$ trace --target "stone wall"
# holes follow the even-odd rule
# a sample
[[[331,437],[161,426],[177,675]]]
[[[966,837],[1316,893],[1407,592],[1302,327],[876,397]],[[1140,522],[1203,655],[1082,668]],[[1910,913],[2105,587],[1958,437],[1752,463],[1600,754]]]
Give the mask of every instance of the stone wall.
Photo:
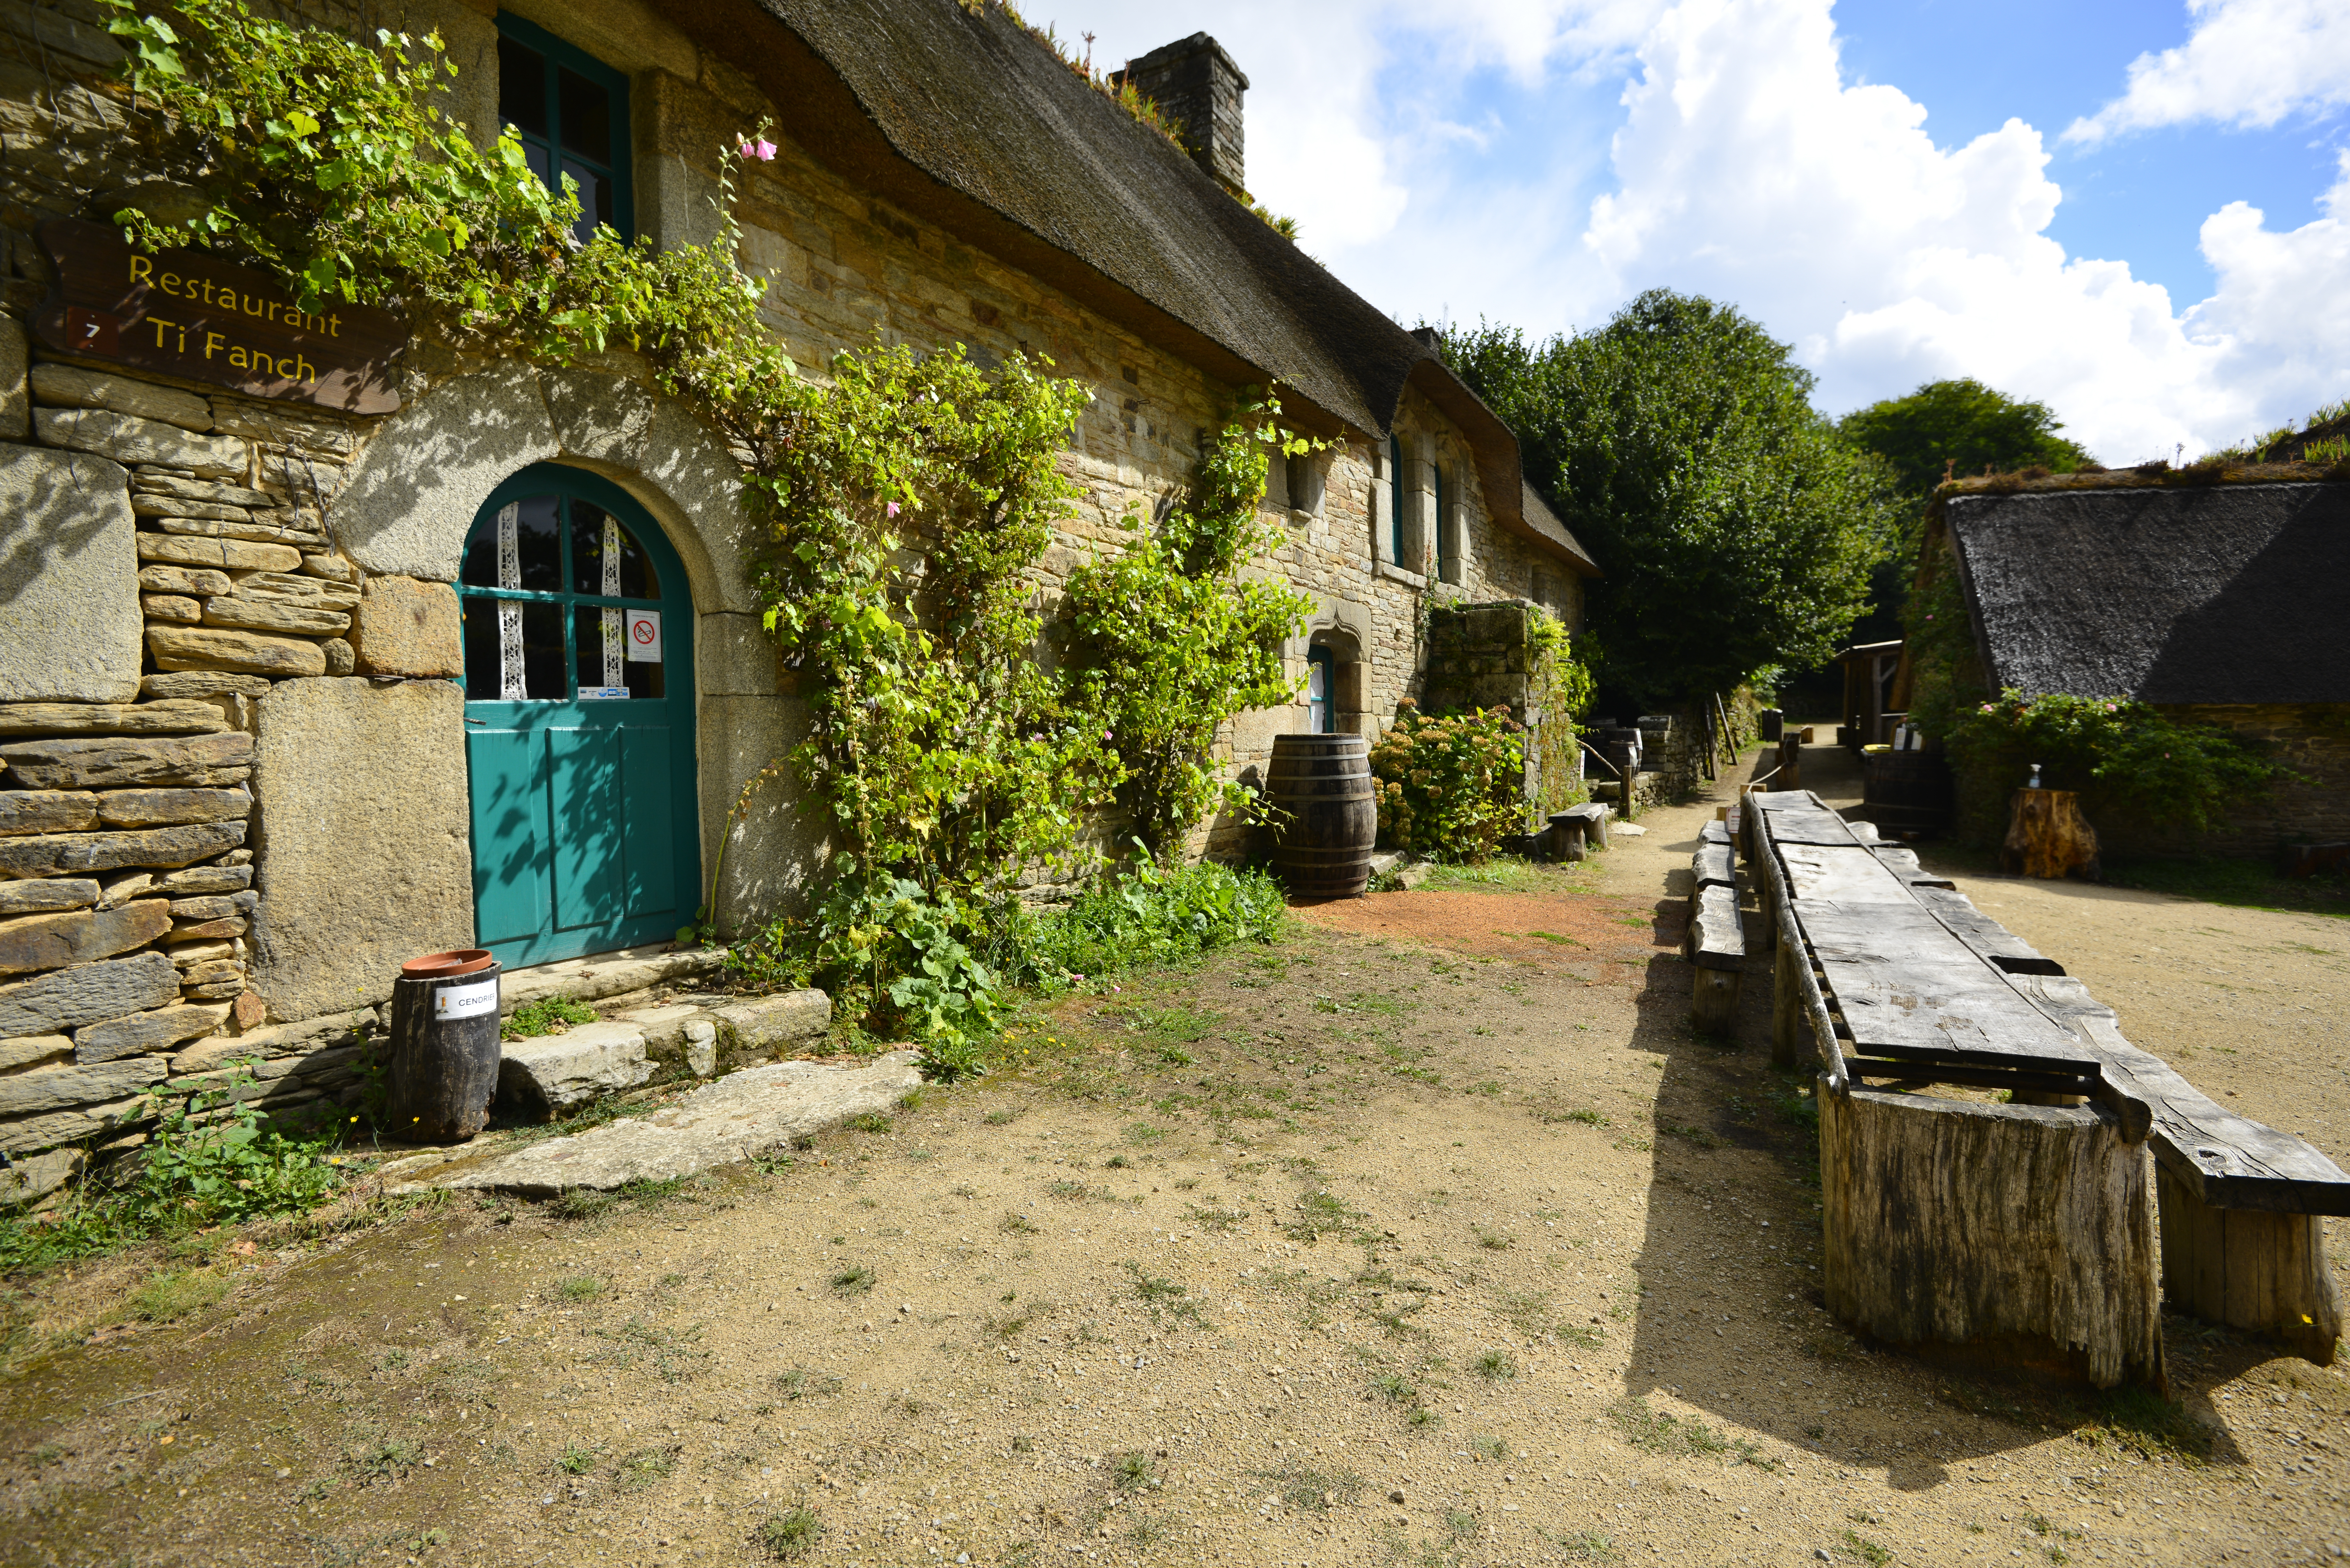
[[[1587,796],[1575,718],[1556,701],[1557,657],[1534,645],[1528,634],[1534,607],[1523,601],[1475,604],[1458,602],[1437,607],[1429,617],[1429,653],[1422,703],[1431,713],[1504,706],[1525,729],[1524,794],[1531,826],[1539,826],[1540,819]]]
[[[2096,822],[2104,847],[2109,853],[2163,856],[2210,855],[2268,857],[2288,844],[2350,841],[2350,704],[2167,705],[2159,711],[2176,722],[2214,726],[2248,742],[2292,774],[2267,794],[2224,805],[2218,823],[2202,834],[2125,822]]]

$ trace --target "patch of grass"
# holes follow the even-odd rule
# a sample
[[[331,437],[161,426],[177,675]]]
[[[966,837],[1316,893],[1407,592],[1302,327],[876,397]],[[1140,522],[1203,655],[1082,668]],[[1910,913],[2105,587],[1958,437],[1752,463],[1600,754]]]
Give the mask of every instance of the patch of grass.
[[[1297,1201],[1295,1217],[1284,1225],[1284,1232],[1292,1239],[1310,1243],[1317,1241],[1324,1235],[1344,1233],[1365,1216],[1325,1188],[1305,1195]]]
[[[1458,1509],[1447,1510],[1446,1527],[1449,1534],[1456,1541],[1463,1541],[1472,1538],[1481,1527],[1481,1517],[1472,1511]]]
[[[564,1033],[571,1026],[597,1022],[598,1016],[593,1007],[569,998],[549,997],[520,1005],[501,1023],[501,1038],[511,1041]]]
[[[830,1288],[837,1293],[846,1297],[862,1295],[869,1293],[876,1282],[876,1272],[868,1267],[858,1265],[845,1268],[835,1272],[828,1282]]]
[[[1166,1137],[1166,1129],[1145,1123],[1135,1123],[1127,1127],[1125,1137],[1128,1143],[1139,1146],[1145,1146],[1158,1143]]]
[[[1471,1228],[1480,1247],[1491,1251],[1507,1251],[1514,1245],[1515,1237],[1508,1232],[1487,1227],[1482,1224],[1472,1224]]]
[[[1040,1232],[1040,1228],[1026,1215],[1014,1212],[1006,1214],[999,1223],[999,1228],[1009,1234],[1035,1235]]]
[[[1195,1204],[1187,1207],[1186,1217],[1188,1221],[1204,1230],[1218,1233],[1227,1232],[1248,1218],[1248,1210],[1202,1208]]]
[[[1661,1129],[1666,1136],[1680,1139],[1699,1147],[1711,1149],[1721,1147],[1721,1139],[1708,1130],[1691,1125],[1667,1125]]]
[[[1669,1413],[1651,1409],[1643,1399],[1629,1398],[1617,1402],[1607,1414],[1626,1443],[1644,1452],[1662,1456],[1694,1457],[1734,1454],[1734,1446],[1699,1420],[1679,1418]]]
[[[1471,1449],[1482,1459],[1491,1462],[1500,1462],[1509,1457],[1510,1451],[1504,1442],[1497,1437],[1488,1435],[1472,1437],[1470,1443]]]
[[[1571,1534],[1553,1532],[1537,1527],[1537,1532],[1557,1548],[1565,1560],[1572,1562],[1603,1562],[1615,1554],[1612,1538],[1588,1531],[1575,1532]]]
[[[1471,1370],[1491,1382],[1514,1379],[1519,1370],[1513,1360],[1505,1353],[1498,1349],[1490,1349],[1480,1354],[1471,1363]]]
[[[1838,1553],[1878,1568],[1894,1562],[1894,1554],[1890,1550],[1847,1529],[1842,1534],[1842,1543]]]
[[[1139,1262],[1128,1259],[1122,1264],[1133,1283],[1136,1298],[1146,1303],[1159,1303],[1180,1298],[1187,1293],[1187,1287],[1170,1279],[1149,1275],[1144,1272]]]
[[[596,1358],[600,1362],[625,1369],[634,1367],[640,1359],[650,1357],[654,1370],[664,1383],[674,1385],[690,1379],[693,1364],[710,1359],[711,1352],[697,1347],[703,1330],[699,1323],[681,1329],[651,1324],[634,1317],[617,1326],[598,1326],[589,1332],[609,1342],[611,1347]]]
[[[794,1401],[806,1397],[824,1397],[837,1394],[843,1386],[843,1380],[837,1376],[824,1376],[799,1366],[795,1366],[774,1377],[774,1386],[785,1400]]]
[[[1366,1484],[1362,1477],[1347,1469],[1323,1469],[1292,1464],[1276,1472],[1259,1474],[1273,1484],[1274,1490],[1285,1504],[1294,1509],[1325,1515],[1334,1507],[1357,1501]]]
[[[893,1124],[889,1116],[875,1112],[865,1112],[850,1117],[846,1125],[852,1130],[868,1134],[882,1134],[890,1131]]]
[[[1476,865],[1437,865],[1430,867],[1429,877],[1422,886],[1426,890],[1501,893],[1557,892],[1569,881],[1566,874],[1520,857],[1496,857]]]
[[[1017,1119],[1021,1113],[1017,1109],[1001,1108],[988,1113],[982,1119],[983,1126],[998,1127],[1008,1125]]]
[[[1116,1195],[1106,1189],[1093,1187],[1082,1181],[1062,1178],[1050,1183],[1046,1189],[1047,1196],[1066,1202],[1080,1202],[1087,1200],[1116,1201]]]
[[[753,1532],[753,1543],[775,1562],[790,1562],[807,1554],[825,1532],[825,1528],[812,1509],[803,1503],[761,1522]]]
[[[150,1322],[168,1323],[218,1303],[230,1289],[228,1277],[200,1269],[154,1274],[130,1293],[129,1305],[136,1315]]]
[[[615,1470],[621,1490],[631,1491],[643,1490],[668,1477],[675,1468],[676,1454],[667,1448],[648,1448],[634,1450],[621,1458]]]
[[[613,1192],[582,1187],[565,1189],[547,1204],[547,1213],[557,1219],[567,1220],[587,1220],[608,1211],[619,1203],[619,1197]]]
[[[603,1295],[608,1288],[606,1282],[593,1274],[579,1274],[560,1279],[554,1283],[555,1293],[562,1300],[573,1303],[582,1303],[594,1300]]]
[[[405,1473],[416,1459],[417,1443],[394,1438],[381,1427],[364,1427],[356,1428],[342,1449],[341,1461],[364,1482],[390,1480]]]
[[[1156,1479],[1156,1470],[1149,1455],[1142,1450],[1129,1450],[1114,1455],[1110,1463],[1110,1482],[1113,1488],[1120,1491],[1136,1491],[1151,1486]]]
[[[2149,1388],[2127,1386],[2097,1396],[2090,1418],[2074,1430],[2074,1439],[2095,1448],[2109,1447],[2133,1452],[2150,1459],[2166,1457],[2196,1466],[2210,1459],[2217,1437],[2213,1429],[2189,1415],[2182,1405],[2171,1404]]]
[[[1586,1107],[1575,1107],[1564,1109],[1550,1108],[1538,1111],[1538,1119],[1547,1125],[1572,1123],[1597,1128],[1611,1126],[1611,1120],[1595,1108]]]

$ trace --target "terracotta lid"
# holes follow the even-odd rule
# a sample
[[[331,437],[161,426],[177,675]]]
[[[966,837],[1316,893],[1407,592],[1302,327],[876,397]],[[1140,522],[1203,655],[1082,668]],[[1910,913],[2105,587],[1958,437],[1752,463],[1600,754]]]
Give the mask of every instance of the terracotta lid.
[[[445,979],[473,973],[489,967],[494,962],[494,956],[486,950],[473,949],[452,950],[425,955],[405,961],[401,967],[402,979]]]

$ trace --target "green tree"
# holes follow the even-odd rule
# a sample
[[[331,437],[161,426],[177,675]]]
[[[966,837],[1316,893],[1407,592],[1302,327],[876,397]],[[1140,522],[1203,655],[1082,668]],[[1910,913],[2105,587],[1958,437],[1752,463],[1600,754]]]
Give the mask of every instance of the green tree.
[[[1889,640],[1902,636],[1901,613],[1916,572],[1918,535],[1926,505],[1947,472],[1960,476],[2040,467],[2055,472],[2072,472],[2092,460],[2083,448],[2056,433],[2064,427],[2045,404],[2011,397],[1969,378],[1927,383],[1908,396],[1880,401],[1846,415],[1837,426],[1846,438],[1887,464],[1900,495],[1895,551],[1871,575],[1869,608],[1854,631],[1857,641]]]
[[[2057,433],[2064,427],[2046,404],[2008,396],[1970,378],[1929,382],[1907,396],[1880,401],[1844,416],[1837,428],[1859,447],[1882,456],[1892,467],[1903,493],[1928,497],[1950,470],[1960,476],[1978,474],[1987,467],[2002,472],[2039,466],[2055,472],[2071,472],[2092,461],[2085,450]]]
[[[1605,575],[1589,587],[1586,607],[1603,686],[1640,705],[1728,688],[1766,666],[1813,667],[1833,655],[1866,601],[1870,567],[1888,553],[1894,531],[1887,471],[1852,447],[1809,403],[1814,378],[1792,361],[1791,350],[1732,308],[1702,298],[1656,289],[1639,296],[1600,330],[1532,343],[1516,328],[1487,325],[1447,338],[1446,359],[1520,435],[1527,475],[1595,556]]]

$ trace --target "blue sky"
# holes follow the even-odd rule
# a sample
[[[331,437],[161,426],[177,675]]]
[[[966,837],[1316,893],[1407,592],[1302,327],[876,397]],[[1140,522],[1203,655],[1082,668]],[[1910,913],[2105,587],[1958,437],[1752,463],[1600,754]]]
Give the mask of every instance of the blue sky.
[[[1266,204],[1300,218],[1305,247],[1399,319],[1492,317],[1541,333],[1593,326],[1640,288],[1666,285],[1734,302],[1796,348],[1832,412],[1962,373],[2046,402],[2106,462],[2203,451],[2350,396],[2350,9],[2340,0],[2046,5],[1999,0],[1454,0],[1440,8],[1393,0],[1187,0],[1182,5],[1063,0],[1028,11],[1068,37],[1093,30],[1096,63],[1107,66],[1200,28],[1216,34],[1248,72],[1249,184]]]

